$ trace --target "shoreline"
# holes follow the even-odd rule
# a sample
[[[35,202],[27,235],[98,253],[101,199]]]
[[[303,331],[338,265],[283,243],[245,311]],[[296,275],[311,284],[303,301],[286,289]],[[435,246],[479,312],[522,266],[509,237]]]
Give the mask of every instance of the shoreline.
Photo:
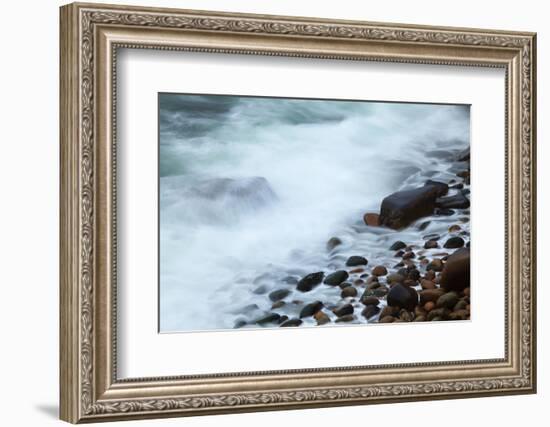
[[[341,249],[345,246],[342,237],[334,236],[325,243],[330,262],[326,268],[303,275],[290,275],[284,278],[280,286],[270,289],[260,287],[252,292],[267,299],[270,310],[260,310],[257,304],[250,304],[235,314],[234,328],[288,327],[380,323],[462,320],[470,320],[470,265],[469,254],[470,240],[469,219],[470,164],[469,149],[453,153],[449,159],[447,171],[454,176],[446,181],[426,179],[424,185],[395,192],[385,197],[380,204],[380,212],[366,212],[356,234],[370,233],[381,236],[382,242],[375,249],[380,256],[369,259],[357,249],[346,256]],[[331,297],[311,298],[322,287],[332,287]],[[444,224],[446,231],[433,233],[435,222],[440,230]],[[407,236],[401,240],[398,236]]]

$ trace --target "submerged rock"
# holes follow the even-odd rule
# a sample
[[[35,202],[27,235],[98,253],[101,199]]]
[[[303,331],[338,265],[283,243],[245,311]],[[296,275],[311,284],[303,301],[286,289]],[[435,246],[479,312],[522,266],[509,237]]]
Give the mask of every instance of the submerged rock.
[[[306,292],[310,291],[321,283],[324,277],[324,272],[317,272],[309,274],[301,279],[297,284],[297,290],[302,292]]]
[[[268,296],[271,301],[275,302],[281,300],[285,298],[290,294],[290,290],[286,289],[278,289],[276,290],[271,292]]]
[[[354,307],[350,304],[346,304],[337,307],[331,311],[338,317],[340,317],[351,314],[354,312]]]
[[[326,247],[328,251],[332,251],[335,248],[343,243],[341,239],[337,237],[331,237],[327,242]]]
[[[296,318],[292,318],[285,321],[280,324],[280,327],[295,327],[299,326],[304,322],[300,319]]]
[[[279,314],[275,313],[270,313],[256,320],[255,323],[262,325],[263,324],[271,323],[275,323],[279,321],[281,316]]]
[[[396,241],[391,245],[389,249],[393,251],[398,251],[398,250],[406,248],[407,246],[404,242],[400,241]]]

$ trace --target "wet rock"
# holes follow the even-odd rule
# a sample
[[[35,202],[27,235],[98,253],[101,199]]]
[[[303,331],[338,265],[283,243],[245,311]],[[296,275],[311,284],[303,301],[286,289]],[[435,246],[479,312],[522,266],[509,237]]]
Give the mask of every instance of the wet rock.
[[[420,231],[426,230],[425,229],[430,225],[431,221],[425,221],[421,223],[417,226],[417,229]]]
[[[434,258],[426,267],[426,270],[432,270],[438,272],[442,271],[443,269],[443,263],[441,259]]]
[[[350,304],[346,304],[339,306],[332,310],[335,315],[339,317],[340,317],[351,314],[354,312],[354,307]]]
[[[460,152],[457,156],[457,160],[460,161],[469,161],[470,159],[470,148],[468,147]]]
[[[332,251],[335,248],[343,243],[341,239],[337,237],[332,237],[327,241],[326,246],[326,247],[328,251]]]
[[[423,309],[427,312],[429,312],[435,308],[435,303],[433,301],[429,301],[424,304]]]
[[[381,265],[374,267],[371,272],[372,274],[373,275],[378,277],[387,275],[388,272],[386,267]]]
[[[436,198],[440,195],[441,189],[434,185],[428,185],[411,190],[400,191],[390,195],[383,199],[380,211],[380,224],[395,229],[403,228],[419,218],[430,215],[434,212]]]
[[[453,312],[454,311],[462,310],[466,308],[468,304],[464,299],[462,299],[458,301],[453,308]]]
[[[424,236],[423,235],[423,240],[431,240],[438,241],[440,239],[440,235],[435,233],[431,233],[433,234],[428,234]]]
[[[349,274],[355,274],[362,273],[366,270],[363,268],[357,268],[350,270]]]
[[[368,264],[368,260],[365,258],[361,256],[352,256],[348,258],[346,262],[346,266],[351,267],[366,265]]]
[[[439,246],[437,241],[435,240],[429,240],[425,242],[424,247],[426,249],[431,249],[438,248]]]
[[[465,197],[462,193],[458,193],[455,195],[442,198],[438,198],[436,201],[436,207],[446,209],[466,209],[470,207],[470,203],[469,199]]]
[[[439,308],[444,307],[442,308],[453,309],[456,304],[458,303],[459,299],[458,294],[454,292],[448,292],[439,297],[436,303],[436,307]]]
[[[331,286],[339,286],[339,285],[347,280],[349,276],[348,272],[344,270],[340,270],[326,276],[324,283]]]
[[[424,276],[424,279],[432,281],[435,279],[436,275],[434,270],[429,270],[428,272],[427,270]]]
[[[369,319],[376,315],[380,312],[380,308],[378,306],[374,305],[367,305],[363,310],[361,314],[367,319]]]
[[[423,305],[428,302],[434,302],[434,303],[445,293],[444,290],[440,289],[430,289],[428,290],[424,290],[419,293],[420,299],[420,304]]]
[[[411,322],[413,321],[415,317],[414,314],[407,310],[404,310],[404,309],[400,311],[399,316],[400,319],[405,322]]]
[[[458,236],[455,236],[450,238],[445,242],[444,247],[445,248],[450,249],[459,248],[463,247],[465,242],[462,238]]]
[[[387,295],[389,291],[385,286],[379,286],[381,287],[373,288],[365,290],[364,294],[363,294],[365,297],[370,296],[374,296],[378,298],[381,298]]]
[[[358,279],[353,282],[353,285],[358,286],[360,287],[364,285],[365,283],[362,279]]]
[[[440,216],[451,216],[455,213],[452,209],[442,208],[436,208],[434,212],[435,215]]]
[[[255,323],[261,325],[271,323],[277,323],[279,320],[281,316],[279,314],[275,313],[270,313],[266,315],[261,317],[256,320],[255,319]]]
[[[341,298],[357,297],[358,293],[357,289],[352,286],[350,286],[343,288],[341,294]]]
[[[387,276],[386,281],[389,284],[399,283],[403,283],[407,276],[399,273],[392,273]]]
[[[401,249],[403,249],[407,246],[404,242],[400,241],[396,241],[391,245],[389,249],[393,251],[397,251]]]
[[[366,225],[371,226],[380,226],[379,215],[375,213],[366,213],[363,218],[364,221]]]
[[[448,230],[451,234],[452,233],[461,231],[461,229],[460,225],[456,224],[452,225],[451,225]]]
[[[280,308],[286,305],[285,301],[279,300],[281,301],[277,301],[272,304],[271,309],[275,309]]]
[[[301,279],[297,284],[297,290],[302,292],[306,292],[310,291],[321,283],[324,277],[324,272],[317,272],[309,274]]]
[[[414,288],[408,287],[401,284],[397,284],[391,288],[387,296],[387,301],[388,305],[406,309],[413,310],[418,303],[418,295]]]
[[[293,285],[298,283],[298,279],[296,277],[290,276],[288,276],[281,280],[285,283]]]
[[[356,320],[355,316],[352,314],[348,314],[337,318],[337,319],[334,321],[338,323],[343,322],[350,322]]]
[[[449,188],[448,184],[442,182],[431,180],[427,180],[425,184],[425,186],[432,186],[436,188],[438,192],[437,195],[439,197],[446,195],[448,192]]]
[[[450,255],[442,272],[440,281],[442,287],[448,291],[454,291],[459,292],[470,286],[470,252],[469,248],[461,248]]]
[[[394,255],[394,257],[402,257],[405,253],[405,251],[404,250],[401,250],[397,251]]]
[[[280,324],[280,327],[295,327],[299,326],[304,322],[300,319],[296,318],[292,318],[285,321]]]
[[[247,305],[242,307],[232,312],[234,314],[249,314],[252,312],[259,310],[259,306],[256,304],[249,304]]]
[[[392,323],[396,321],[395,317],[391,316],[385,316],[380,318],[379,323]]]
[[[277,301],[281,300],[285,298],[290,294],[290,290],[286,289],[278,289],[273,291],[268,295],[268,296],[270,300],[274,302]]]
[[[464,188],[464,184],[463,183],[459,183],[457,184],[456,184],[450,187],[451,189],[455,189],[460,190]]]
[[[323,303],[320,301],[315,301],[313,302],[308,304],[304,306],[300,312],[299,316],[300,318],[309,317],[313,315],[323,308]]]
[[[402,257],[404,260],[411,259],[412,259],[416,257],[415,253],[411,251],[404,253]]]
[[[316,320],[318,325],[321,325],[326,324],[331,322],[331,320],[329,316],[325,313],[323,311],[319,311],[313,315],[314,319]]]
[[[376,289],[381,287],[383,285],[377,281],[372,281],[367,287],[367,289],[371,290],[372,289]]]
[[[456,174],[457,176],[462,178],[465,179],[470,177],[470,172],[469,170],[465,170],[460,172],[459,172]]]
[[[371,296],[367,296],[363,295],[359,301],[365,305],[373,305],[378,306],[380,301],[379,300],[377,297]]]

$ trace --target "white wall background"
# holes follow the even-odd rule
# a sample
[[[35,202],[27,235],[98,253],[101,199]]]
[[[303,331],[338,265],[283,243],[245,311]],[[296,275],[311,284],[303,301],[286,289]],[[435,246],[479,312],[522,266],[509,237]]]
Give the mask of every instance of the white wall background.
[[[63,4],[56,0],[6,2],[2,5],[0,83],[0,187],[2,204],[0,210],[0,424],[8,426],[45,426],[62,424],[57,419],[58,384],[58,76],[58,6]],[[550,179],[549,168],[543,166],[550,161],[550,151],[544,143],[550,131],[543,118],[550,116],[550,100],[546,76],[550,75],[550,35],[544,3],[535,0],[486,2],[463,0],[459,2],[415,1],[359,2],[355,0],[324,1],[288,0],[255,1],[251,0],[161,0],[133,0],[134,4],[158,6],[395,22],[537,31],[538,41],[539,193],[538,209],[539,275],[538,306],[539,395],[504,397],[261,413],[153,421],[127,422],[124,426],[173,425],[200,426],[231,425],[250,426],[313,425],[317,426],[344,425],[354,422],[371,425],[401,424],[413,427],[442,423],[445,427],[462,426],[486,420],[503,427],[535,423],[548,414],[550,379],[547,367],[550,351],[550,338],[547,334],[550,318],[545,301],[550,297],[544,278],[548,277],[549,267],[545,259],[549,254],[544,237],[550,235],[550,198],[545,190]]]

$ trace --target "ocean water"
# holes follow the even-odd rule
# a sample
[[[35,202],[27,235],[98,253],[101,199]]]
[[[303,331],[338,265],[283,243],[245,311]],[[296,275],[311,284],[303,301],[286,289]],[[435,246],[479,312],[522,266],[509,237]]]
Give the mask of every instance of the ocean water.
[[[299,277],[318,270],[329,273],[342,266],[348,255],[364,255],[370,260],[383,260],[388,257],[387,244],[398,237],[413,239],[410,229],[399,232],[365,226],[361,219],[365,212],[378,212],[382,199],[394,191],[422,185],[428,178],[448,180],[453,177],[452,155],[469,146],[469,106],[245,97],[232,96],[160,94],[159,107],[160,135],[160,331],[168,332],[233,328],[237,320],[257,317],[269,311],[271,304],[266,295],[269,291],[286,287],[291,291],[296,286],[283,282],[288,276]],[[334,300],[341,290],[320,286],[307,294],[291,294],[288,298]],[[327,251],[325,242],[334,235],[344,241],[337,253]],[[435,218],[427,231],[446,231],[449,218]],[[297,304],[280,311],[291,316],[300,308]]]

